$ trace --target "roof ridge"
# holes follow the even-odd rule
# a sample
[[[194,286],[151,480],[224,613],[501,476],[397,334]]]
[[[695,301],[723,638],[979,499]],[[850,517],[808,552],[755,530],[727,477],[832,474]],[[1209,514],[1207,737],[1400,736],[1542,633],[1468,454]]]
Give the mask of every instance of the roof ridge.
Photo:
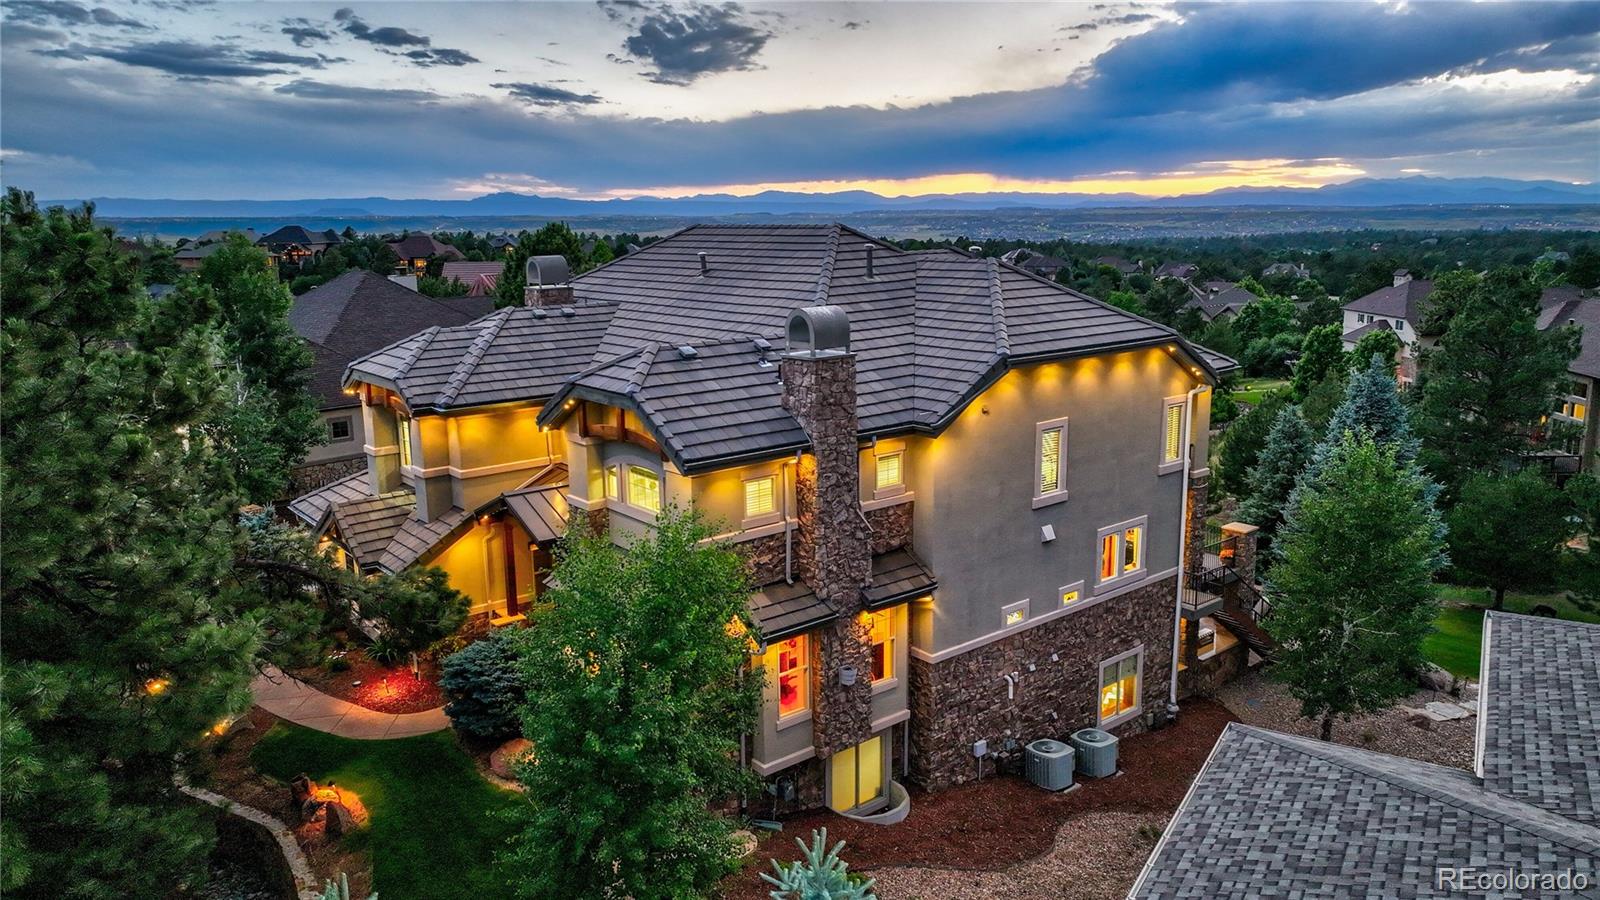
[[[422,339],[417,345],[400,363],[396,368],[397,373],[401,376],[408,373],[410,369],[431,344],[442,326],[433,325],[429,327],[420,333]]]
[[[628,383],[628,394],[635,394],[643,385],[653,365],[659,347],[659,343],[652,343],[643,348],[633,374]]]
[[[1010,348],[1005,309],[999,273],[999,263],[991,256],[985,260],[989,284],[991,314],[995,331],[996,352],[1001,355],[1009,355]]]
[[[830,227],[828,242],[824,254],[813,298],[813,305],[825,305],[831,290],[831,282],[836,262],[840,235],[840,226],[837,222]]]
[[[447,406],[453,402],[474,370],[481,361],[489,346],[494,342],[505,323],[510,317],[510,306],[495,314],[491,315],[462,356],[435,402],[439,406]]]

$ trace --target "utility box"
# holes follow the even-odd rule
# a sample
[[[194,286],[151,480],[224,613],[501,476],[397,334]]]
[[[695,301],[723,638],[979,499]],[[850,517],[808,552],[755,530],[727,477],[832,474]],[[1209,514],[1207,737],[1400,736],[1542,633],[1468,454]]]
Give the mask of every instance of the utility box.
[[[1070,737],[1070,742],[1075,752],[1077,772],[1088,777],[1098,778],[1112,775],[1117,772],[1118,738],[1107,731],[1096,728],[1086,728],[1074,732]]]
[[[1073,786],[1074,748],[1067,743],[1049,739],[1041,739],[1029,743],[1025,749],[1025,774],[1030,782],[1049,791],[1061,791]]]

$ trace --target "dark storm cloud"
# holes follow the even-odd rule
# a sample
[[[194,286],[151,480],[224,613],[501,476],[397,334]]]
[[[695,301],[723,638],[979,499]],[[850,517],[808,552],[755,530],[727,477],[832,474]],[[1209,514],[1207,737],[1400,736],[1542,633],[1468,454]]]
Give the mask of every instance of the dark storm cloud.
[[[600,96],[590,93],[580,93],[546,84],[519,82],[511,83],[493,83],[491,87],[507,90],[512,97],[535,106],[546,107],[561,107],[577,105],[590,105],[604,102]]]
[[[640,4],[611,2],[602,6],[616,20],[626,19],[635,32],[624,40],[623,46],[631,56],[655,68],[642,73],[651,80],[663,84],[686,85],[706,75],[757,68],[755,60],[774,33],[764,25],[753,21],[738,4],[730,2],[719,6],[697,3],[682,7],[663,5],[646,8]],[[621,9],[640,14],[624,16]]]
[[[442,99],[440,95],[430,91],[422,90],[369,88],[334,84],[306,79],[299,79],[274,88],[275,93],[306,99],[369,103],[405,103],[434,102]]]
[[[306,47],[318,42],[324,42],[330,40],[332,35],[328,30],[303,18],[283,19],[280,32],[288,36],[297,46]]]
[[[147,24],[121,15],[104,7],[90,8],[70,0],[19,0],[4,5],[8,23],[24,23],[40,26],[50,25],[69,26],[95,25],[133,30],[153,30]]]
[[[151,26],[141,22],[121,15],[103,7],[97,7],[91,11],[91,16],[96,24],[104,26],[146,31],[153,30]]]
[[[160,41],[117,47],[70,47],[63,51],[47,54],[77,59],[95,57],[111,60],[132,66],[153,69],[175,75],[221,78],[252,77],[287,73],[285,66],[319,69],[325,65],[321,58],[266,51],[244,51],[227,44],[204,44],[182,41]]]
[[[343,31],[359,40],[369,43],[423,67],[444,66],[462,66],[480,61],[469,53],[458,49],[433,47],[431,38],[395,26],[372,27],[347,7],[336,10],[334,17]]]

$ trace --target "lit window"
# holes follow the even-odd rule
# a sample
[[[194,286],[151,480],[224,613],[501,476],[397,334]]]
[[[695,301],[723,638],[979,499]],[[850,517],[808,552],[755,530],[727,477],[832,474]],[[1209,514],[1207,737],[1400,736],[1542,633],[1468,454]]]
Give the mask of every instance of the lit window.
[[[903,486],[903,452],[898,451],[879,455],[876,459],[876,489],[880,491],[896,488]]]
[[[872,667],[871,680],[877,682],[894,677],[894,640],[893,615],[891,611],[865,613],[870,629],[870,639],[872,650]]]
[[[1011,627],[1022,624],[1028,617],[1028,600],[1023,600],[1002,608],[1003,627]]]
[[[1068,588],[1063,588],[1060,594],[1062,606],[1069,606],[1077,602],[1080,598],[1081,592],[1079,588],[1075,586]]]
[[[410,418],[402,414],[397,414],[397,441],[401,466],[403,470],[412,467],[412,454],[410,424]]]
[[[1123,550],[1122,571],[1125,573],[1137,571],[1141,566],[1142,536],[1142,526],[1136,526],[1126,530],[1123,535]]]
[[[806,636],[800,635],[781,642],[768,650],[768,666],[774,671],[778,689],[779,716],[784,717],[805,711],[808,707],[808,652]]]
[[[1184,409],[1181,402],[1169,402],[1165,407],[1164,420],[1163,463],[1180,462],[1183,440],[1182,430]]]
[[[1100,580],[1108,580],[1117,576],[1118,546],[1119,540],[1116,532],[1102,536],[1101,541]]]
[[[744,481],[744,516],[750,518],[767,515],[776,511],[776,496],[775,479],[772,475]]]
[[[611,500],[620,499],[620,481],[619,468],[615,466],[607,466],[604,471],[604,490],[606,499]]]
[[[1581,420],[1586,417],[1586,404],[1579,402],[1573,404],[1572,416],[1577,419]]]
[[[661,508],[661,495],[660,476],[652,470],[637,466],[629,466],[627,485],[628,503],[651,512],[659,512]]]
[[[1063,418],[1041,423],[1036,426],[1036,449],[1035,508],[1050,503],[1066,500],[1065,467],[1067,444],[1067,420]]]
[[[1102,724],[1109,720],[1135,712],[1139,707],[1139,654],[1135,653],[1125,658],[1103,664],[1101,682],[1100,713],[1099,717]]]

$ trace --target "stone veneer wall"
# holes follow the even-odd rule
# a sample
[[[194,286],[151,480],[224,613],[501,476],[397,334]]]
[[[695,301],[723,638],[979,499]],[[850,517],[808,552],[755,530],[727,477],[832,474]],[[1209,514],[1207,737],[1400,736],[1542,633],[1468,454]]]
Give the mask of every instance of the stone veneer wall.
[[[1044,737],[1065,739],[1072,731],[1097,724],[1100,662],[1143,644],[1141,716],[1112,729],[1121,736],[1142,731],[1153,716],[1164,715],[1169,693],[1173,642],[1173,579],[1164,579],[934,664],[911,657],[909,669],[912,780],[932,791],[973,780],[977,770],[970,748],[978,740],[987,740],[991,753],[1020,755],[1023,744]],[[1016,699],[1008,700],[1004,674],[1019,672]],[[1009,738],[1017,743],[1010,752],[1004,746]],[[985,771],[992,771],[992,760],[985,760]]]
[[[355,473],[366,471],[367,461],[365,455],[358,455],[351,458],[298,466],[291,469],[287,492],[289,497],[296,497]]]
[[[870,552],[874,555],[905,547],[912,544],[912,533],[914,500],[882,507],[864,513],[870,526]]]
[[[1248,667],[1248,647],[1241,642],[1204,660],[1196,660],[1179,673],[1179,699],[1195,696],[1212,698],[1220,687],[1245,672]]]
[[[1185,573],[1203,569],[1206,537],[1205,525],[1209,495],[1209,473],[1195,474],[1191,473],[1188,488],[1188,520],[1185,541]]]

